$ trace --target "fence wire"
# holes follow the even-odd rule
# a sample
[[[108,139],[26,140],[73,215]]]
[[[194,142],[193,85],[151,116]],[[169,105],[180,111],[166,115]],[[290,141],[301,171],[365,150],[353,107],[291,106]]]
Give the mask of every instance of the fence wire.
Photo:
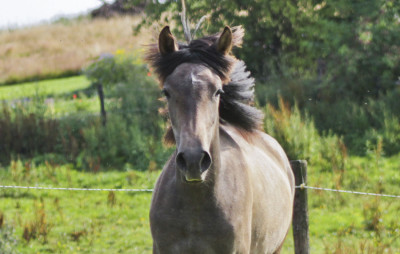
[[[400,195],[393,195],[387,194],[373,193],[363,192],[347,190],[332,189],[328,188],[317,187],[307,186],[303,184],[299,186],[297,186],[294,188],[301,189],[306,189],[319,190],[335,192],[344,193],[348,193],[360,195],[378,196],[382,197],[386,197],[399,198],[400,200]]]
[[[153,192],[155,189],[124,189],[102,188],[79,188],[57,187],[49,187],[27,186],[8,186],[0,185],[0,188],[5,189],[17,189],[40,190],[50,190],[73,191],[99,191],[130,192]],[[346,193],[361,195],[377,196],[384,197],[399,198],[400,200],[400,195],[395,195],[375,193],[361,192],[357,191],[345,190],[334,189],[318,187],[307,186],[303,184],[294,187],[297,189],[307,189],[327,191],[333,192]]]
[[[4,186],[0,185],[0,188],[7,189],[22,189],[41,190],[53,190],[72,191],[106,191],[125,192],[153,192],[153,189],[123,189],[103,188],[78,188],[58,187],[47,187],[27,186]]]

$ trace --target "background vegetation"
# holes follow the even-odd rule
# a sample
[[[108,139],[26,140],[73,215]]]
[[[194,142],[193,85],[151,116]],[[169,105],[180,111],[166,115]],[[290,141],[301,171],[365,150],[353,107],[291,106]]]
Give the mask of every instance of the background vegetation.
[[[44,81],[36,84],[36,90],[31,89],[31,97],[27,99],[22,98],[4,101],[0,113],[0,136],[2,141],[0,145],[0,162],[7,166],[14,158],[42,160],[50,158],[60,163],[73,163],[79,168],[97,171],[102,168],[121,167],[125,164],[133,164],[141,170],[154,169],[161,166],[170,151],[162,146],[162,136],[165,123],[158,114],[158,109],[163,106],[159,100],[158,86],[148,70],[138,57],[126,54],[121,50],[113,57],[106,57],[96,61],[86,69],[86,74],[93,84],[100,82],[104,85],[107,111],[107,124],[103,126],[99,114],[99,105],[96,95],[96,89],[83,77],[65,79],[61,81]],[[12,85],[15,96],[25,95],[29,92],[25,88],[23,93],[18,93],[28,84]],[[65,84],[70,90],[64,88],[54,93],[54,87]],[[10,91],[11,87],[5,87],[1,90]]]
[[[309,185],[380,193],[399,194],[400,114],[400,64],[400,31],[399,4],[394,0],[344,1],[340,0],[318,1],[313,0],[295,1],[190,1],[186,3],[193,26],[203,15],[209,14],[198,35],[220,31],[224,25],[243,25],[246,30],[244,48],[234,50],[235,55],[246,61],[257,81],[256,92],[258,106],[265,112],[264,129],[282,144],[290,159],[307,159],[309,166]],[[0,31],[0,118],[0,185],[13,185],[109,188],[151,188],[171,150],[161,144],[166,122],[158,112],[163,105],[156,80],[141,59],[142,44],[152,42],[150,36],[167,23],[174,27],[176,36],[182,39],[179,1],[167,1],[163,4],[150,1],[127,0],[126,7],[139,3],[146,7],[146,15],[143,19],[138,16],[103,19],[80,18],[76,20],[60,20],[54,24],[12,31]],[[94,193],[10,190],[0,189],[0,253],[72,253],[151,253],[151,242],[147,215],[151,195],[127,193]],[[396,199],[367,197],[316,191],[309,191],[310,224],[312,253],[400,253],[400,227],[397,217],[400,207]],[[98,83],[103,85],[107,124],[103,124],[98,95]],[[38,80],[80,72],[85,75],[42,81]],[[293,253],[293,244],[289,238],[284,247],[284,253]],[[31,80],[36,82],[12,83]]]
[[[193,27],[202,16],[209,15],[199,32],[204,34],[221,31],[225,25],[242,25],[246,31],[243,48],[235,50],[235,54],[246,62],[253,75],[257,78],[257,97],[261,106],[270,103],[277,106],[279,96],[292,105],[296,102],[301,112],[310,114],[315,121],[315,125],[320,132],[332,131],[341,136],[352,153],[363,155],[366,150],[365,144],[371,140],[376,140],[378,136],[384,136],[384,149],[387,154],[394,154],[400,150],[393,149],[399,141],[398,127],[387,127],[399,120],[400,106],[398,98],[400,90],[400,6],[397,1],[391,0],[345,1],[341,0],[304,0],[300,1],[258,0],[249,2],[237,0],[220,2],[208,0],[195,1],[187,0],[187,8]],[[180,23],[180,1],[165,1],[165,4],[149,3],[147,7],[148,16],[141,24],[146,25],[163,18],[160,24]],[[182,37],[181,26],[175,26],[175,34]],[[173,15],[161,15],[166,13]]]

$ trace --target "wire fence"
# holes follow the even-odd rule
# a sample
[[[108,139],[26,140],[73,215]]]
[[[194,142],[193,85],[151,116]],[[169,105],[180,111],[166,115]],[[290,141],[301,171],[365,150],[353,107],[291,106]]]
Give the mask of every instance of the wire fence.
[[[49,190],[72,191],[100,191],[131,192],[146,192],[150,193],[154,191],[154,189],[124,189],[102,188],[80,188],[58,187],[49,187],[27,186],[10,186],[0,185],[0,188],[5,189],[17,189],[40,190]],[[326,188],[318,187],[307,186],[303,184],[294,187],[297,189],[307,189],[327,191],[334,192],[343,193],[347,193],[361,195],[375,196],[384,197],[399,198],[400,200],[400,195],[396,195],[376,193],[363,192],[348,190],[343,190]]]
[[[377,193],[362,192],[349,190],[343,190],[326,188],[318,187],[307,186],[302,184],[303,185],[297,186],[295,187],[298,189],[306,189],[319,190],[326,191],[343,193],[347,193],[361,195],[378,196],[382,197],[386,197],[399,198],[400,200],[400,195],[383,194]]]
[[[49,187],[29,186],[6,186],[0,185],[0,188],[7,189],[18,189],[39,190],[51,190],[72,191],[102,191],[129,192],[153,192],[153,189],[125,189],[105,188],[76,188],[70,187],[72,188],[66,187]]]

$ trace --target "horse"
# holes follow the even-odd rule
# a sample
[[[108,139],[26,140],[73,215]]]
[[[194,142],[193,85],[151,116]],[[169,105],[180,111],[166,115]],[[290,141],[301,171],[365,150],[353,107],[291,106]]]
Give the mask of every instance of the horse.
[[[235,58],[231,51],[233,47],[241,46],[245,30],[240,26],[231,28],[226,26],[220,33],[193,40],[186,44],[178,42],[166,25],[159,34],[158,43],[150,45],[146,57],[147,61],[157,75],[167,104],[166,109],[170,124],[165,136],[165,142],[177,145],[175,150],[165,165],[155,185],[150,208],[150,227],[153,240],[153,254],[183,253],[189,254],[262,253],[279,253],[291,224],[294,194],[294,179],[288,159],[284,151],[277,141],[262,131],[263,113],[254,106],[254,81],[244,62]]]

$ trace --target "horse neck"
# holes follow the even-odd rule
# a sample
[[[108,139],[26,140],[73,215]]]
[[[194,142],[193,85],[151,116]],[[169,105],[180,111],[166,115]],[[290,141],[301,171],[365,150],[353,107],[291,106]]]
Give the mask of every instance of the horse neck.
[[[220,149],[221,145],[220,142],[219,127],[219,123],[217,127],[215,130],[214,137],[211,143],[210,150],[210,154],[213,162],[209,172],[211,179],[210,179],[213,184],[215,184],[216,180],[216,178],[221,167],[221,156]]]

